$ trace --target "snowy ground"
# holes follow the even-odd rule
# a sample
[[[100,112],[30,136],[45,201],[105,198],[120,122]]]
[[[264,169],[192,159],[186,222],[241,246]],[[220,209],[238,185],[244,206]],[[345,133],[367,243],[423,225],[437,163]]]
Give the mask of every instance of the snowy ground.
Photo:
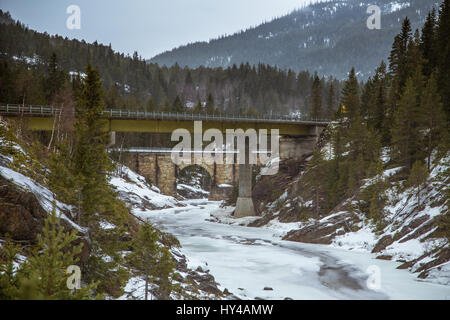
[[[184,201],[185,207],[148,211],[134,210],[135,214],[157,225],[162,229],[174,234],[181,241],[183,253],[189,258],[189,266],[193,268],[199,266],[210,271],[222,288],[226,288],[241,299],[282,299],[286,298],[299,299],[450,299],[450,287],[421,281],[408,271],[395,269],[400,263],[375,259],[375,256],[363,251],[353,251],[324,245],[308,244],[280,240],[280,228],[252,228],[235,224],[214,223],[210,213],[216,215],[221,212],[220,202],[210,202],[205,199]]]

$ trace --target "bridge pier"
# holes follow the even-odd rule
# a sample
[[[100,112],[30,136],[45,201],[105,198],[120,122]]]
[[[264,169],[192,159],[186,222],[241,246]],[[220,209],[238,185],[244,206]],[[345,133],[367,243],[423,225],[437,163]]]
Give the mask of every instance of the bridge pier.
[[[110,131],[109,134],[109,141],[107,147],[108,148],[110,148],[116,144],[116,132],[114,131]]]
[[[239,164],[239,193],[236,204],[236,208],[234,212],[234,217],[239,218],[249,216],[255,216],[255,212],[252,197],[252,164]]]

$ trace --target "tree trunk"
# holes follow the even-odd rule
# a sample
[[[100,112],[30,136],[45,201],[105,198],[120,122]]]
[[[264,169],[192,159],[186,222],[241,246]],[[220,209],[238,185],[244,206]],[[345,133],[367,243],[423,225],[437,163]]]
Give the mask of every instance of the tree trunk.
[[[420,185],[417,190],[417,202],[418,208],[420,211]]]
[[[48,145],[47,150],[50,150],[54,137],[57,120],[57,118],[55,115],[54,119],[52,131],[50,140]]]
[[[432,135],[432,126],[433,124],[431,119],[430,122],[430,126],[429,131],[430,129],[428,136],[428,157],[427,161],[428,171],[430,171],[431,161],[431,155],[432,149],[431,151]]]
[[[145,300],[148,300],[148,276],[146,276],[145,283]]]
[[[316,194],[316,211],[315,209],[316,213],[316,216],[318,219],[319,215],[319,192],[316,188],[315,196]]]

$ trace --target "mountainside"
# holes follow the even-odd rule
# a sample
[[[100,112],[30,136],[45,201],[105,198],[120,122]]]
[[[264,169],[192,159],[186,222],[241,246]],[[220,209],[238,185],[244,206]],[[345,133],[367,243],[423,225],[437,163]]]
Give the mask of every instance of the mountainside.
[[[325,76],[332,75],[340,79],[345,78],[351,68],[355,67],[358,76],[365,79],[371,75],[381,59],[387,59],[394,35],[400,30],[401,22],[407,15],[410,19],[413,30],[423,24],[427,14],[433,5],[437,6],[441,1],[437,0],[341,0],[315,4],[285,16],[238,33],[206,42],[197,42],[168,51],[151,58],[150,62],[169,66],[176,63],[193,68],[200,66],[213,67],[226,67],[247,62],[254,64],[263,63],[297,71],[302,70],[316,71]],[[369,5],[378,5],[381,10],[381,30],[369,30],[365,23],[371,14],[366,12]]]
[[[121,280],[114,279],[114,274],[107,274],[112,278],[114,284],[107,287],[104,297],[135,300],[142,300],[145,296],[145,281],[139,277],[130,265],[123,261],[117,263],[114,257],[105,252],[94,252],[87,228],[78,224],[75,217],[77,209],[72,205],[59,201],[50,187],[48,177],[50,171],[35,155],[31,145],[38,142],[21,136],[15,137],[11,134],[10,124],[0,119],[0,299],[10,298],[11,289],[10,284],[15,282],[5,282],[5,279],[19,279],[21,266],[28,264],[33,255],[29,248],[35,245],[39,236],[42,236],[47,217],[54,211],[65,232],[74,231],[77,235],[76,244],[83,244],[82,250],[78,255],[77,265],[84,266],[94,256],[98,256],[111,265],[110,270],[121,269]],[[165,208],[174,208],[184,205],[172,197],[163,195],[156,187],[146,182],[144,177],[136,174],[121,164],[118,169],[108,178],[111,185],[117,191],[117,198],[129,207],[129,215],[126,232],[122,233],[119,242],[126,243],[129,249],[131,240],[136,239],[139,227],[148,223],[137,217],[139,213]],[[174,289],[168,299],[219,299],[224,296],[218,288],[213,276],[206,271],[192,269],[192,260],[186,256],[176,237],[158,230],[158,246],[167,248],[174,265],[175,274],[171,280]],[[4,272],[7,264],[8,246],[11,242],[21,245],[17,255],[12,258],[15,266],[14,272],[10,275]],[[156,280],[149,284],[151,299],[162,299],[161,286]],[[107,233],[113,233],[119,226],[104,219],[101,223],[101,230]],[[19,286],[19,298],[35,297],[34,287],[26,287],[27,295],[20,295],[23,288]],[[98,287],[102,288],[109,280],[106,275]],[[125,256],[133,250],[124,250],[120,252]],[[106,268],[103,272],[111,272]]]
[[[267,228],[278,232],[283,240],[326,245],[347,250],[373,253],[376,259],[398,262],[397,269],[406,269],[415,274],[419,279],[447,285],[450,283],[450,245],[447,226],[444,221],[448,218],[448,203],[449,167],[450,154],[436,159],[429,175],[420,194],[421,204],[417,204],[417,191],[410,187],[405,187],[406,182],[401,176],[401,167],[392,167],[392,162],[389,156],[384,156],[383,170],[376,176],[364,180],[359,189],[354,191],[354,195],[346,198],[328,212],[318,217],[315,213],[315,194],[308,183],[308,177],[315,170],[311,165],[311,157],[299,162],[291,160],[280,162],[280,172],[274,176],[258,177],[252,196],[260,217],[247,217],[238,219],[231,217],[232,208],[225,207],[225,213],[212,214],[212,221],[223,223]],[[382,192],[386,202],[381,210],[383,217],[382,221],[375,220],[368,212],[369,202],[368,195],[377,183],[382,180],[388,187]],[[322,149],[326,153],[330,145],[325,145]],[[387,155],[389,150],[384,150]]]
[[[287,114],[294,112],[307,116],[311,103],[311,89],[315,79],[314,75],[304,71],[297,73],[262,64],[253,68],[248,64],[230,67],[226,69],[201,67],[194,69],[180,68],[177,64],[169,68],[147,63],[136,53],[131,57],[114,51],[110,45],[104,45],[97,42],[91,43],[35,31],[18,21],[13,20],[9,13],[0,10],[0,84],[0,99],[2,103],[19,103],[39,105],[60,105],[64,99],[61,90],[66,84],[75,88],[83,75],[88,62],[98,69],[105,92],[104,102],[108,108],[153,111],[208,113],[226,112],[231,114],[258,113]],[[340,82],[331,77],[326,79],[318,79],[324,106],[327,112],[323,116],[327,117],[336,109],[340,90]]]

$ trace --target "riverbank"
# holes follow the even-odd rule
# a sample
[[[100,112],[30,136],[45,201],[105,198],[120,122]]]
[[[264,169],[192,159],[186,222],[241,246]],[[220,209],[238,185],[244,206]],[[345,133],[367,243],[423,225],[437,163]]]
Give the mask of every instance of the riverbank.
[[[141,218],[153,223],[159,228],[176,236],[182,245],[181,251],[187,256],[187,263],[190,268],[208,271],[214,276],[222,290],[226,289],[241,299],[450,299],[450,287],[421,281],[407,271],[395,269],[400,263],[376,259],[371,253],[351,251],[325,245],[300,243],[281,240],[280,236],[283,232],[276,228],[257,228],[213,222],[219,212],[227,215],[226,209],[220,208],[220,202],[212,202],[202,199],[183,201],[184,207],[134,212]]]

